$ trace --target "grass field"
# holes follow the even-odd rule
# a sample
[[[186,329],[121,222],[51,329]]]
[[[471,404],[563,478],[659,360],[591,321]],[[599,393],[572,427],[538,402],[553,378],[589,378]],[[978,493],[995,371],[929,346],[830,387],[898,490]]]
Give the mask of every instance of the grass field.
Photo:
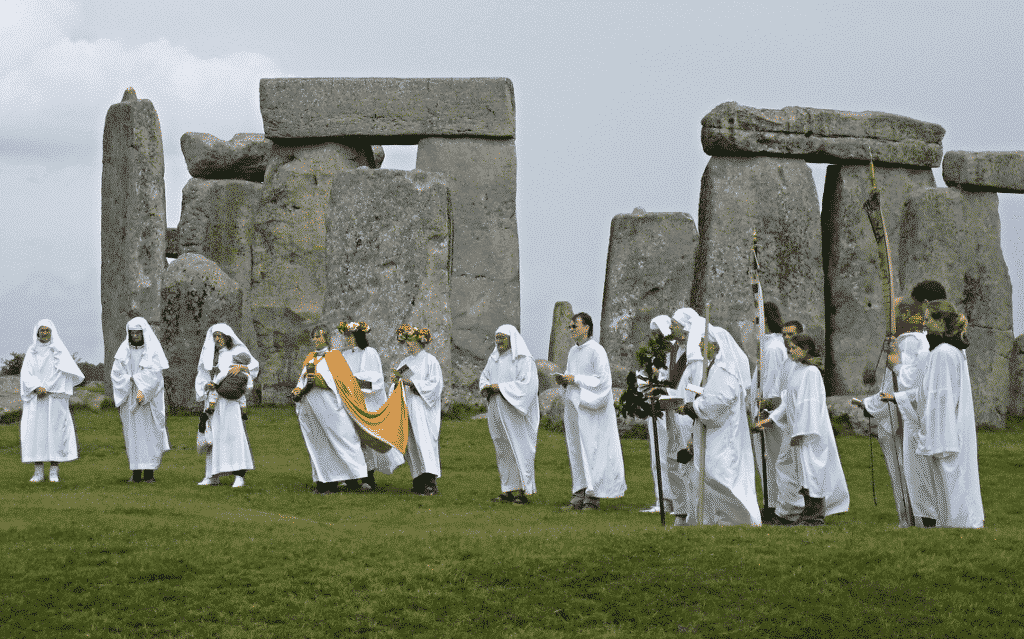
[[[408,467],[380,479],[381,492],[318,496],[311,493],[309,462],[292,408],[254,408],[247,426],[256,466],[244,488],[197,487],[203,464],[194,449],[194,417],[170,417],[171,446],[153,484],[130,485],[120,425],[114,410],[75,412],[81,459],[61,465],[61,484],[30,484],[31,466],[20,462],[18,424],[0,424],[0,637],[377,637],[763,636],[768,637],[1024,637],[1024,596],[1022,590],[1024,426],[1015,422],[1007,431],[979,433],[979,453],[986,525],[983,530],[897,529],[891,488],[876,445],[874,451],[877,507],[872,502],[867,439],[841,436],[838,442],[851,494],[851,512],[829,518],[822,528],[661,528],[658,516],[638,513],[654,501],[647,441],[623,440],[628,489],[624,499],[603,500],[600,511],[562,512],[571,488],[563,437],[541,429],[536,457],[538,492],[529,505],[491,504],[500,487],[486,421],[445,421],[441,433],[441,495],[429,499],[412,495]]]

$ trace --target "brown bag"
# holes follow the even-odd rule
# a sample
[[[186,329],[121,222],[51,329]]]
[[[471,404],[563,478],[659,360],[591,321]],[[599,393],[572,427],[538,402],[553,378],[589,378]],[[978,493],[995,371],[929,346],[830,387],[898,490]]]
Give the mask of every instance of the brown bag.
[[[237,373],[229,373],[222,382],[218,385],[217,392],[220,397],[231,400],[236,400],[242,397],[245,393],[248,382],[248,374],[242,370]]]

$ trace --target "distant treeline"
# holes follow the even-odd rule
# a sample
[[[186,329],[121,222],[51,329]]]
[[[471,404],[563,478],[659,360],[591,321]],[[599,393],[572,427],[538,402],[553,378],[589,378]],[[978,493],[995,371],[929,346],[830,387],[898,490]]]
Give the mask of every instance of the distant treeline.
[[[105,382],[103,363],[95,364],[88,363],[81,360],[76,353],[72,355],[81,370],[85,378],[83,383],[94,382]],[[0,375],[20,375],[21,368],[24,358],[24,353],[18,353],[12,352],[9,357],[5,358],[0,369]]]

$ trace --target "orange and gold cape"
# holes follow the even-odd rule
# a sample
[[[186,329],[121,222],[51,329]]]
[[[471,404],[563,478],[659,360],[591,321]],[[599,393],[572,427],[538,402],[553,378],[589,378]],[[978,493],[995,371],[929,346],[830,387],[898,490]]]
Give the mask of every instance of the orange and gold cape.
[[[336,350],[329,350],[324,356],[343,403],[356,424],[361,441],[379,452],[386,452],[392,447],[405,454],[408,439],[409,420],[403,385],[399,385],[377,412],[366,410],[364,394],[342,353]],[[313,352],[304,359],[303,366],[310,362],[317,353]]]

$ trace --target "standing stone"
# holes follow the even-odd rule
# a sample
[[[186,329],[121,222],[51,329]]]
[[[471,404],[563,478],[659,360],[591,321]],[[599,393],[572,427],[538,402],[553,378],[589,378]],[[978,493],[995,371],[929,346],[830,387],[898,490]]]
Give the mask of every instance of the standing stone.
[[[638,367],[635,352],[650,339],[650,320],[659,314],[672,315],[674,311],[688,303],[693,275],[694,256],[698,241],[697,229],[692,216],[682,213],[649,213],[638,207],[632,213],[616,215],[611,224],[600,326],[601,343],[608,353],[613,387],[625,388],[627,374]]]
[[[520,325],[519,250],[516,211],[516,152],[514,140],[496,140],[473,138],[424,138],[418,145],[416,169],[444,174],[450,193],[452,209],[453,254],[451,295],[453,384],[458,396],[468,393],[475,398],[480,373],[493,347],[493,337],[496,327],[505,324]]]
[[[1011,297],[1012,293],[1007,269],[1001,252],[997,194],[965,191],[954,187],[921,189],[908,198],[901,225],[899,268],[901,281],[908,292],[913,285],[925,279],[934,279],[944,284],[948,300],[967,316],[970,345],[967,352],[975,405],[976,424],[1004,429],[1009,383],[1009,359],[1013,346]]]
[[[566,371],[568,353],[574,344],[574,342],[569,333],[568,325],[574,314],[571,304],[566,301],[560,301],[555,304],[553,312],[550,338],[549,343],[548,360],[552,362],[560,373]]]
[[[1009,391],[1008,414],[1014,416],[1024,416],[1024,333],[1014,340],[1010,361],[1009,381],[1010,387]]]
[[[889,295],[883,276],[885,264],[881,263],[876,242],[863,206],[870,193],[870,177],[868,165],[830,165],[827,170],[821,218],[826,310],[825,384],[828,395],[864,395],[877,392],[880,380],[876,378],[875,366],[885,337],[888,320],[886,313]],[[881,196],[881,210],[885,220],[895,265],[898,256],[900,220],[908,195],[917,189],[936,186],[932,170],[901,167],[876,167],[876,180]],[[897,296],[905,288],[896,285]],[[879,363],[879,375],[884,363]]]
[[[251,280],[253,225],[253,219],[259,206],[262,192],[262,184],[244,180],[211,180],[199,178],[191,178],[182,189],[182,211],[178,226],[179,252],[200,254],[214,261],[247,292]]]
[[[348,144],[338,141],[323,141],[306,145],[275,145],[267,169],[260,202],[253,220],[251,283],[248,299],[257,332],[257,346],[265,353],[274,352],[274,343],[309,344],[304,326],[311,325],[321,317],[324,298],[326,266],[324,217],[335,173],[368,165],[371,154],[370,144],[364,141]],[[295,363],[269,359],[261,374],[267,385],[274,389],[288,377],[293,388]]]
[[[227,323],[246,344],[262,364],[261,352],[252,347],[253,327],[243,318],[242,309],[243,289],[210,259],[194,253],[185,253],[167,267],[162,278],[162,311],[161,318],[162,334],[159,336],[170,366],[165,372],[165,397],[169,406],[175,408],[196,409],[198,405],[195,399],[194,384],[199,357],[208,327],[216,323]],[[258,394],[252,401],[259,402]]]
[[[136,316],[143,316],[159,331],[161,312],[161,279],[166,263],[166,224],[163,151],[159,120],[151,100],[138,100],[132,88],[125,91],[122,101],[111,106],[106,115],[103,138],[103,162],[101,196],[101,293],[105,381],[108,393],[111,367],[116,350],[124,339],[126,322]]]
[[[408,354],[404,346],[395,340],[395,331],[403,322],[430,329],[433,337],[427,348],[439,361],[445,378],[444,404],[454,401],[479,401],[479,393],[452,395],[451,328],[451,207],[448,188],[443,176],[418,170],[410,171],[380,169],[339,172],[335,177],[326,218],[327,286],[322,320],[329,326],[336,326],[339,321],[366,321],[371,327],[370,341],[380,354],[386,376]]]
[[[760,109],[727,102],[719,105],[702,119],[701,141],[706,154],[714,156],[767,155],[802,158],[812,162],[867,162],[872,159],[875,163],[921,167],[937,167],[942,159],[942,141],[945,131],[942,126],[903,116],[880,112],[854,112],[798,107],[786,107],[782,109]]]
[[[1024,151],[1006,152],[978,152],[952,151],[945,154],[942,165],[943,179],[948,186],[957,185],[967,190],[980,190],[1013,193],[1024,193]]]
[[[752,321],[756,313],[750,282],[752,231],[757,230],[764,300],[778,303],[784,320],[794,319],[801,322],[820,347],[824,349],[824,304],[820,217],[816,190],[810,169],[803,160],[763,157],[712,157],[702,177],[699,216],[699,236],[690,306],[704,316],[706,302],[711,302],[711,324],[726,328],[743,347],[749,358],[757,360]]]
[[[260,133],[237,133],[229,142],[207,133],[186,132],[180,139],[180,144],[190,175],[197,178],[216,179],[240,179],[258,182],[263,182],[266,167],[273,148],[273,142]]]

